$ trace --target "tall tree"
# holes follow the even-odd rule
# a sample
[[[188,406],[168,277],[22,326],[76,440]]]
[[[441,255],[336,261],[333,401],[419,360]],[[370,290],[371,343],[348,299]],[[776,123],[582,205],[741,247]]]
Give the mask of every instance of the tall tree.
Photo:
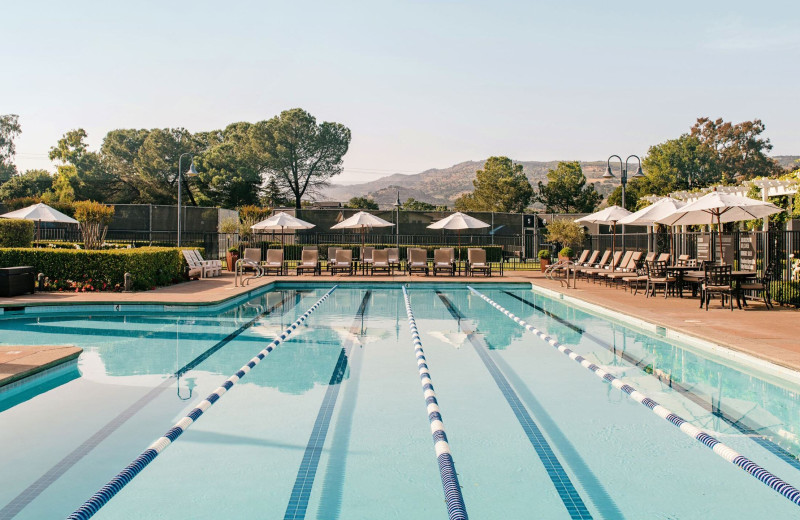
[[[266,185],[263,191],[262,204],[273,208],[286,206],[289,202],[286,197],[284,191],[279,186],[274,176],[270,176],[269,180]]]
[[[699,118],[691,130],[691,135],[699,139],[702,144],[717,155],[722,182],[728,184],[761,176],[780,175],[783,171],[776,161],[766,155],[773,148],[768,138],[760,137],[766,128],[760,119],[756,119],[735,124],[718,119],[713,120],[705,118]]]
[[[14,141],[16,137],[20,135],[21,131],[21,127],[18,120],[18,115],[12,114],[0,115],[0,185],[7,181],[17,173],[16,166],[12,161],[16,151]]]
[[[558,163],[555,169],[550,169],[547,174],[547,185],[540,181],[538,185],[538,192],[535,196],[535,200],[544,204],[547,212],[558,213],[592,213],[602,199],[601,195],[597,193],[593,184],[586,186],[586,179],[579,161],[563,161]]]
[[[144,181],[136,165],[139,152],[150,131],[145,129],[118,129],[107,132],[100,149],[100,154],[103,165],[113,178],[107,188],[108,196],[103,202],[132,203],[149,203],[153,200],[147,200],[142,193]]]
[[[665,195],[673,191],[689,189],[711,185],[720,181],[720,165],[716,154],[696,136],[685,134],[676,139],[672,139],[650,147],[643,161],[644,178],[633,179],[642,192],[647,191],[652,194]]]
[[[59,160],[62,164],[74,166],[77,176],[69,182],[74,189],[74,196],[76,200],[105,200],[107,196],[107,189],[114,180],[102,166],[99,155],[88,150],[88,146],[85,141],[87,134],[81,127],[68,132],[50,149],[49,156],[50,160]]]
[[[301,208],[301,198],[307,193],[312,193],[327,185],[332,177],[342,172],[342,158],[348,149],[351,138],[351,131],[342,124],[330,122],[317,123],[313,116],[300,108],[282,111],[279,116],[255,124],[254,139],[255,149],[261,156],[266,172],[275,177],[280,186],[293,194],[296,208]]]
[[[507,157],[491,157],[485,162],[483,170],[476,171],[476,177],[473,181],[474,191],[458,198],[455,203],[455,209],[469,211],[523,212],[530,202],[533,195],[533,189],[523,171],[523,165],[515,164]]]
[[[185,172],[189,169],[190,163],[188,156],[179,162],[180,157],[184,153],[194,153],[198,151],[191,133],[181,128],[176,129],[154,129],[149,131],[138,150],[134,163],[138,175],[137,180],[140,196],[140,203],[173,204],[177,202],[177,188],[179,163]],[[182,189],[191,204],[195,204],[188,177],[184,175]]]
[[[35,169],[37,170],[28,170],[22,174],[13,176],[10,180],[0,186],[0,202],[23,197],[39,197],[50,189],[53,183],[53,179],[46,170]]]

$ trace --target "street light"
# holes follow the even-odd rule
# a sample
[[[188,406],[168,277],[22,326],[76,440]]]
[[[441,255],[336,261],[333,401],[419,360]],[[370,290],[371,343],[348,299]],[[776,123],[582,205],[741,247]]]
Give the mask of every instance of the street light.
[[[181,193],[183,173],[182,172],[182,158],[187,155],[192,156],[192,161],[187,175],[191,176],[198,175],[194,165],[192,153],[186,152],[179,156],[178,185],[177,214],[178,212],[177,221],[177,247],[181,247]]]
[[[626,160],[623,167],[622,159],[617,155],[612,155],[608,158],[607,165],[607,170],[602,178],[607,179],[616,178],[612,172],[610,164],[611,159],[615,157],[619,160],[621,172],[620,178],[622,190],[621,192],[622,196],[622,201],[621,205],[623,209],[626,209],[626,201],[625,197],[628,178],[628,163],[632,157],[638,161],[638,167],[636,172],[630,177],[635,178],[644,176],[641,167],[641,161],[637,155],[630,155]]]
[[[401,202],[399,196],[399,188],[397,191],[397,197],[395,202],[393,205],[396,209],[396,225],[395,223],[396,231],[396,237],[397,247],[399,251],[399,211],[401,206]]]

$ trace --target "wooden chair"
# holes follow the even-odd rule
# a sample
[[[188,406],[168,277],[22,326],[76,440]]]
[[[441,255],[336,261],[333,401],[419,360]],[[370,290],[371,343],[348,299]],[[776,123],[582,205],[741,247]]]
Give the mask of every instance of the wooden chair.
[[[450,248],[441,248],[435,250],[434,254],[433,273],[435,277],[440,272],[449,272],[451,276],[455,276],[455,266],[454,249]]]
[[[467,275],[472,276],[477,272],[484,274],[486,276],[491,276],[491,267],[486,260],[486,251],[481,248],[468,248],[468,256],[466,270],[467,268]]]
[[[189,269],[188,273],[189,278],[204,277],[204,271],[203,266],[197,262],[196,257],[187,250],[182,250],[182,253],[187,263]]]
[[[375,274],[376,271],[384,271],[391,276],[392,272],[392,266],[389,262],[389,258],[388,251],[385,249],[381,250],[374,250],[372,253],[372,261],[370,264],[371,274]]]
[[[767,308],[773,308],[771,300],[771,289],[770,291],[772,275],[775,267],[774,262],[770,262],[764,271],[761,278],[756,281],[742,283],[738,290],[743,291],[760,292]]]
[[[416,248],[410,248],[406,251],[408,252],[407,270],[408,274],[412,274],[415,272],[423,272],[427,277],[429,270],[427,259],[427,250]]]
[[[308,250],[304,248],[301,255],[301,260],[296,269],[296,273],[299,275],[310,270],[315,275],[321,274],[319,258],[319,252],[317,248],[309,249]]]
[[[733,309],[732,305],[734,293],[734,288],[732,282],[732,267],[729,265],[714,265],[705,270],[705,278],[701,288],[701,306],[704,301],[706,310],[708,309],[711,294],[716,293],[721,294],[721,303],[723,307],[727,295],[731,312]]]
[[[335,254],[335,257],[332,264],[330,262],[328,268],[332,275],[338,272],[346,272],[351,275],[353,274],[352,250],[348,249],[338,249]]]
[[[664,285],[664,296],[666,299],[670,288],[675,285],[676,279],[674,276],[670,276],[667,271],[667,262],[661,261],[655,261],[647,264],[648,276],[646,291],[646,296],[649,297],[650,295],[655,296],[658,285]]]
[[[184,258],[185,258],[190,269],[190,274],[195,273],[199,268],[201,277],[204,278],[216,276],[219,276],[221,272],[221,265],[216,265],[209,261],[202,260],[202,258],[197,250],[183,250]]]
[[[284,257],[284,253],[283,249],[267,249],[267,257],[266,261],[262,263],[262,267],[264,274],[269,274],[274,271],[276,275],[281,275],[285,274]]]

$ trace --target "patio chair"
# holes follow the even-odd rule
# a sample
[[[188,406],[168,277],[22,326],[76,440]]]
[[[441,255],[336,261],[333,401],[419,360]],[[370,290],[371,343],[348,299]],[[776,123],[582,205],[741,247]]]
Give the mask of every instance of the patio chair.
[[[690,259],[690,255],[686,254],[683,254],[678,256],[676,265],[680,266],[684,264],[682,263]]]
[[[598,258],[600,254],[599,250],[594,250],[589,256],[588,258],[581,262],[576,262],[575,265],[577,267],[590,267],[596,264]]]
[[[392,266],[389,262],[389,255],[386,249],[380,250],[374,250],[372,253],[372,261],[370,264],[371,274],[375,274],[376,271],[384,271],[391,276],[392,272]]]
[[[369,268],[373,260],[373,252],[375,248],[371,246],[367,246],[360,248],[360,258],[362,265],[362,267]]]
[[[669,265],[671,258],[671,254],[669,253],[661,253],[658,257],[656,261],[660,262],[664,262],[668,265]]]
[[[486,251],[481,248],[468,248],[467,271],[467,275],[472,276],[477,272],[482,273],[487,276],[491,276],[491,267],[486,260]]]
[[[582,272],[587,279],[591,278],[593,282],[599,279],[599,274],[609,272],[611,272],[618,266],[623,254],[623,251],[615,251],[610,261],[604,266],[598,268],[581,270]]]
[[[648,252],[648,253],[645,257],[644,262],[650,262],[655,261],[657,254],[656,252]]]
[[[433,273],[435,277],[440,272],[449,272],[451,276],[455,276],[455,268],[454,249],[450,248],[441,248],[435,250],[434,254]]]
[[[190,272],[197,269],[200,269],[200,276],[203,278],[218,276],[221,272],[221,263],[218,265],[210,261],[201,260],[202,258],[197,250],[183,250],[184,256],[190,268]]]
[[[199,251],[195,249],[196,250],[191,250],[199,262],[204,263],[202,264],[216,268],[217,272],[216,272],[215,276],[217,276],[221,273],[222,269],[222,264],[221,260],[217,259],[209,259],[207,260],[203,258]]]
[[[352,250],[348,249],[338,249],[335,254],[335,257],[332,264],[329,260],[328,268],[332,275],[338,272],[346,272],[351,275],[354,273],[354,267],[352,259]]]
[[[701,288],[701,306],[705,303],[705,308],[708,309],[711,294],[718,293],[721,297],[721,304],[724,308],[725,298],[728,295],[730,311],[733,310],[732,301],[733,303],[734,289],[732,279],[732,267],[729,265],[714,265],[705,270],[705,278]]]
[[[242,257],[242,259],[247,261],[247,263],[242,263],[241,266],[243,271],[255,271],[257,266],[261,266],[262,253],[260,248],[246,248]]]
[[[315,247],[312,249],[305,249],[302,251],[300,263],[296,266],[296,273],[299,275],[310,270],[315,275],[321,274],[318,249]]]
[[[666,299],[670,288],[674,287],[677,278],[669,275],[667,271],[667,263],[663,261],[655,261],[646,264],[648,280],[647,278],[646,296],[649,297],[650,295],[655,296],[658,285],[664,285],[664,296]]]
[[[775,266],[774,262],[769,262],[767,267],[764,271],[761,278],[755,281],[742,283],[739,288],[740,291],[760,292],[766,306],[770,309],[774,307],[771,301],[771,293],[770,289],[772,276]]]
[[[583,250],[577,260],[573,261],[575,265],[580,265],[584,263],[587,259],[589,255],[590,251],[591,250]]]
[[[622,272],[626,270],[634,251],[626,251],[619,262],[610,269],[603,272],[597,272],[596,275],[599,278],[606,278],[606,285],[608,285],[608,276],[617,272]]]
[[[336,256],[336,252],[340,249],[337,247],[328,247],[327,254],[327,267],[329,271],[331,267],[335,262]]]
[[[266,262],[262,263],[262,267],[264,274],[268,274],[274,271],[276,275],[281,275],[285,274],[284,257],[284,253],[283,249],[268,249]]]
[[[182,250],[182,253],[186,261],[189,268],[188,273],[189,278],[201,277],[205,277],[204,272],[203,266],[199,263],[194,255],[190,254],[190,251],[186,250]]]
[[[429,270],[427,259],[427,250],[416,248],[410,248],[406,251],[408,252],[407,270],[408,274],[412,274],[415,272],[424,272],[427,277]]]
[[[615,272],[606,274],[607,285],[613,282],[615,286],[626,278],[637,276],[637,269],[641,264],[641,258],[643,253],[638,251],[631,254],[627,264],[623,263]]]
[[[603,254],[599,262],[585,266],[577,268],[575,268],[576,272],[576,277],[582,275],[588,277],[588,272],[594,269],[598,269],[607,266],[611,257],[611,250],[606,250]]]
[[[388,261],[390,265],[394,269],[400,270],[401,266],[399,250],[398,248],[386,248],[388,255]]]

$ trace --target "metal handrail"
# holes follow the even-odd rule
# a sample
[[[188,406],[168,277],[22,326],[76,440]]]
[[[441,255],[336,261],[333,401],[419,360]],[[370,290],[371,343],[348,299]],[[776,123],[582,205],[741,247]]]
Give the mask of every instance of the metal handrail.
[[[234,278],[235,287],[248,285],[250,280],[262,277],[264,275],[263,270],[260,264],[254,261],[242,258],[236,261],[235,266],[235,280]],[[244,266],[248,266],[254,269],[256,274],[250,276],[244,277]]]

